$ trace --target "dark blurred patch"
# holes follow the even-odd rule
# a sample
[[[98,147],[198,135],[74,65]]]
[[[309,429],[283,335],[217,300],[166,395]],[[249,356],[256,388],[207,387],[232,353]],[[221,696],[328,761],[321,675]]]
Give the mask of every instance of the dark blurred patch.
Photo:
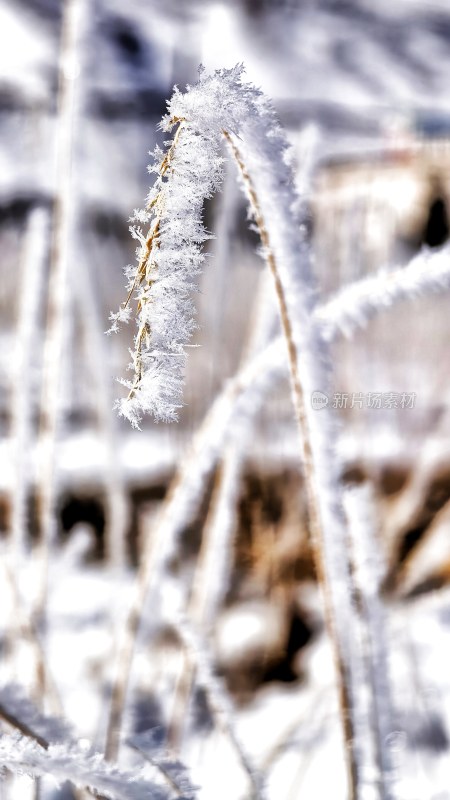
[[[286,630],[287,634],[285,640],[280,639],[276,642],[268,635],[267,642],[262,640],[251,650],[243,650],[242,657],[221,665],[221,671],[228,688],[233,694],[238,702],[245,704],[260,687],[273,683],[294,683],[302,678],[301,669],[295,659],[303,648],[307,646],[314,634],[314,630],[310,627],[299,611],[287,608],[286,613],[288,618]]]
[[[441,589],[448,585],[449,583],[450,576],[448,572],[433,574],[421,581],[405,594],[405,599],[413,599],[422,595],[428,594]]]
[[[410,15],[407,21],[403,18],[397,19],[390,17],[387,24],[386,11],[382,5],[378,10],[375,3],[372,9],[356,0],[331,0],[327,4],[327,8],[339,21],[348,20],[349,28],[357,35],[368,37],[374,41],[399,63],[413,72],[416,80],[432,82],[435,70],[423,59],[414,44],[413,34],[418,29],[422,30],[428,15],[417,12]],[[372,79],[376,79],[376,74],[379,69],[379,63],[373,63]],[[347,51],[351,51],[351,44],[348,40],[344,43]],[[370,79],[370,75],[366,72],[365,77]],[[413,44],[408,46],[411,39]]]
[[[106,6],[96,24],[96,31],[99,41],[99,47],[103,57],[100,61],[96,60],[92,65],[94,73],[97,77],[105,76],[108,88],[95,86],[95,80],[87,100],[87,114],[112,121],[135,118],[158,121],[166,111],[167,86],[160,86],[160,76],[158,62],[158,55],[153,44],[135,22],[124,16],[108,13]]]
[[[263,523],[272,524],[278,524],[281,520],[283,512],[283,499],[276,486],[275,481],[269,482],[260,481],[256,476],[253,479],[249,478],[249,495],[252,500],[258,502]]]
[[[443,507],[450,498],[450,473],[444,472],[434,477],[434,478],[430,484],[427,495],[425,510],[433,515]]]
[[[130,237],[128,223],[122,214],[113,209],[95,207],[86,209],[84,223],[86,227],[90,227],[96,235],[102,238],[112,238],[121,241],[129,242]]]
[[[130,495],[131,518],[129,536],[129,547],[131,560],[133,565],[137,567],[139,560],[139,544],[138,540],[139,530],[138,522],[141,508],[149,503],[159,502],[163,501],[167,491],[168,479],[167,484],[162,484],[154,485],[143,488],[136,488],[131,490]]]
[[[329,133],[336,133],[352,131],[363,136],[372,136],[380,126],[381,118],[374,113],[370,114],[366,109],[363,113],[360,109],[328,101],[300,99],[302,100],[277,101],[277,111],[283,126],[297,130],[307,119],[309,123],[316,123]],[[352,155],[346,155],[346,159],[351,159]]]
[[[258,16],[265,12],[269,6],[268,0],[244,0],[244,6],[245,10],[251,17]]]
[[[138,117],[144,119],[159,122],[162,115],[166,113],[166,93],[155,88],[137,88],[127,92],[119,91],[115,95],[97,90],[91,91],[88,103],[87,113],[94,117],[98,117],[113,121]]]
[[[83,406],[79,405],[79,406],[71,408],[66,415],[66,424],[68,429],[73,430],[77,430],[88,427],[96,423],[96,416],[95,409],[90,408],[86,405]]]
[[[50,790],[48,796],[49,800],[76,800],[79,796],[76,789],[67,781],[56,788]]]
[[[123,18],[114,18],[109,23],[109,35],[119,51],[119,56],[126,59],[132,64],[136,66],[141,66],[145,60],[143,43],[138,30],[130,21]]]
[[[356,23],[361,23],[368,27],[372,28],[376,25],[379,18],[375,11],[369,10],[367,6],[363,6],[358,0],[328,0],[325,7],[331,12],[343,17],[347,17]]]
[[[426,499],[418,515],[411,521],[411,525],[400,537],[396,555],[383,583],[383,591],[390,593],[396,589],[401,571],[401,567],[421,540],[437,513],[442,509],[450,499],[450,473],[442,472],[433,478],[429,486]],[[425,583],[421,584],[420,593],[444,584],[446,580],[441,580],[441,576],[431,576]],[[431,584],[427,586],[430,579]]]
[[[294,666],[293,661],[298,652],[309,643],[313,635],[313,631],[307,624],[305,620],[296,613],[293,613],[290,624],[290,629],[285,651],[279,654],[279,660],[277,661],[263,673],[261,682],[266,683],[274,681],[288,683],[298,680],[299,676]]]
[[[0,533],[8,530],[10,526],[11,504],[9,494],[0,494]]]
[[[192,704],[192,724],[195,731],[205,733],[214,729],[214,720],[208,705],[208,700],[205,692],[202,687],[196,686],[194,689]]]
[[[61,17],[64,5],[64,3],[59,0],[15,0],[14,4],[17,8],[21,7],[24,11],[29,12],[50,23],[57,24]]]
[[[402,563],[410,553],[430,524],[436,514],[450,499],[450,474],[444,473],[435,477],[429,486],[426,500],[420,514],[416,520],[414,525],[404,534],[399,550],[398,559],[398,563]]]
[[[160,704],[154,695],[150,695],[141,691],[137,691],[134,696],[130,712],[132,733],[135,734],[143,733],[151,729],[160,728],[160,745],[164,740],[164,729],[162,726],[162,717]]]
[[[367,472],[361,464],[348,464],[342,474],[342,479],[344,483],[351,485],[358,485],[366,481],[368,477]]]
[[[394,465],[387,465],[380,472],[378,483],[382,495],[389,496],[396,494],[404,488],[410,475],[410,471],[406,467],[402,467]]]
[[[230,226],[228,231],[228,235],[231,242],[238,240],[242,247],[251,251],[257,250],[261,245],[260,235],[255,226],[249,219],[248,214],[248,206],[243,198],[239,197],[233,210],[233,215]],[[213,197],[205,199],[203,209],[203,222],[206,230],[215,234],[214,226],[217,221],[218,212],[217,207],[220,202],[217,193]]]
[[[235,218],[233,228],[230,232],[230,237],[236,236],[243,245],[247,246],[249,249],[254,250],[258,248],[261,244],[259,233],[253,224],[249,224],[248,209],[246,202],[243,199],[236,204]]]
[[[431,110],[423,110],[416,112],[414,118],[414,129],[417,134],[428,139],[437,139],[448,138],[450,134],[450,114],[443,112],[438,112]]]
[[[291,8],[293,11],[296,4],[295,0],[243,0],[244,11],[251,17],[258,17],[268,12],[274,11],[285,12],[289,11]]]
[[[423,243],[433,248],[441,246],[448,239],[449,231],[449,226],[447,210],[445,200],[441,197],[436,197],[430,206],[428,217],[423,235]]]
[[[0,437],[6,437],[10,429],[11,423],[11,416],[10,412],[7,408],[3,407],[4,408],[0,408]]]
[[[179,547],[177,553],[172,560],[170,564],[170,569],[176,574],[182,569],[187,559],[197,556],[201,546],[203,530],[211,503],[211,499],[214,485],[217,475],[215,474],[204,482],[203,498],[193,519],[186,519],[184,528],[179,538]]]
[[[414,714],[408,715],[407,723],[408,739],[412,746],[421,750],[423,749],[438,753],[443,753],[447,751],[449,746],[449,741],[448,736],[441,719],[435,712],[428,711],[423,714]]]
[[[398,563],[402,564],[415,546],[420,540],[429,523],[428,516],[423,523],[416,526],[407,531],[404,535],[399,549],[398,558]]]
[[[4,84],[0,86],[0,112],[11,113],[28,107],[28,105],[25,94],[18,91],[17,87]]]
[[[286,470],[277,474],[259,475],[253,472],[244,476],[238,510],[238,530],[236,541],[233,581],[227,601],[238,596],[244,589],[248,579],[259,584],[263,592],[269,592],[276,586],[288,587],[302,580],[314,578],[314,566],[307,536],[306,506],[303,497],[303,485],[300,475],[294,471]]]
[[[105,516],[104,503],[100,493],[94,496],[82,495],[68,494],[61,499],[60,504],[59,517],[61,521],[63,532],[63,540],[67,540],[73,527],[78,523],[83,522],[88,523],[92,528],[95,535],[95,548],[91,555],[92,559],[97,560],[104,558],[104,540]]]
[[[429,13],[423,15],[422,22],[424,29],[429,31],[447,44],[450,40],[450,17],[447,13],[442,13],[437,10],[430,9]]]
[[[333,59],[340,70],[348,75],[352,81],[358,80],[363,86],[371,89],[375,94],[382,96],[384,88],[383,74],[378,74],[377,72],[367,68],[367,64],[361,59],[359,53],[355,52],[353,48],[349,47],[349,43],[347,39],[335,41],[332,45],[333,53]]]
[[[30,212],[34,208],[38,206],[50,206],[50,199],[41,194],[22,194],[18,193],[13,196],[0,199],[0,226],[7,224],[12,224],[18,226],[22,226]]]

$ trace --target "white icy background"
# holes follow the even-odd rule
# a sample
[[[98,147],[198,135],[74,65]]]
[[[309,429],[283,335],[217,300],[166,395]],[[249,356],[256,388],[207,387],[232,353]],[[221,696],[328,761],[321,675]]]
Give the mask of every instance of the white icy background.
[[[273,3],[201,3],[180,10],[178,3],[111,2],[98,3],[79,63],[89,64],[84,85],[88,102],[78,121],[77,153],[82,252],[88,260],[104,320],[122,297],[122,266],[134,257],[125,220],[147,191],[146,154],[154,145],[155,127],[173,83],[193,82],[199,61],[209,69],[245,62],[248,76],[272,97],[295,145],[305,124],[317,123],[322,158],[378,152],[397,137],[440,131],[445,136],[450,128],[450,14],[447,2],[337,2]],[[1,144],[0,149],[0,200],[3,211],[0,297],[2,321],[0,368],[2,415],[0,489],[6,497],[12,485],[7,419],[14,343],[14,298],[22,219],[14,221],[14,201],[49,203],[52,193],[52,139],[58,44],[57,2],[13,2],[0,3]],[[245,331],[246,308],[235,303],[237,285],[241,296],[252,290],[261,268],[237,230],[235,207],[243,215],[242,203],[231,188],[215,205],[213,228],[223,227],[228,236],[227,253],[214,252],[222,267],[211,266],[202,279],[200,349],[192,354],[187,393],[188,405],[179,430],[148,427],[141,435],[121,426],[119,458],[128,486],[146,486],[170,475],[188,438],[223,380],[236,368]],[[257,766],[262,765],[280,741],[280,751],[269,773],[270,798],[344,797],[343,768],[330,653],[321,633],[301,652],[303,680],[284,686],[277,683],[259,690],[246,708],[236,710],[236,725]],[[391,609],[392,655],[399,715],[398,754],[400,800],[441,800],[450,797],[447,736],[450,719],[448,676],[449,597],[446,588]],[[63,699],[65,713],[81,737],[101,741],[105,702],[105,681],[112,667],[113,633],[126,604],[132,572],[119,577],[103,565],[81,566],[55,552],[50,585],[48,660]],[[433,424],[434,415],[447,406],[448,383],[440,384],[434,368],[445,361],[448,334],[446,298],[415,306],[416,368],[409,373],[401,346],[412,315],[406,309],[394,323],[388,311],[379,326],[384,339],[367,367],[365,390],[390,388],[389,378],[421,383],[425,408],[405,431],[400,420],[373,417],[343,439],[342,446],[350,464],[364,457],[376,466],[393,461],[416,465],[425,443],[439,451],[434,462],[446,461],[448,435]],[[106,459],[92,421],[92,391],[87,367],[74,333],[72,340],[73,354],[64,399],[68,424],[57,458],[61,487],[101,485]],[[217,732],[204,739],[191,734],[184,755],[203,797],[244,797],[246,788],[233,752]],[[255,443],[255,458],[266,464],[296,464],[296,446],[285,401],[274,399],[271,406],[278,420],[276,429],[262,425],[261,441]],[[146,641],[135,662],[145,686],[160,681],[162,698],[170,686],[171,658]],[[18,660],[2,659],[2,679],[29,682],[32,666],[26,644]],[[104,344],[111,376],[122,373],[127,358],[125,338]],[[132,59],[117,42],[117,24],[124,21],[140,40],[139,58]],[[30,603],[37,564],[30,562],[19,575],[24,604]],[[1,584],[0,608],[4,627],[13,615],[5,582]],[[408,182],[397,187],[396,206],[407,206],[412,193]],[[441,564],[447,547],[446,526],[431,567]],[[250,637],[244,614],[234,638],[239,643]],[[426,331],[426,319],[436,319],[432,338]],[[356,356],[367,365],[364,339]],[[397,357],[388,347],[393,335],[399,343]],[[29,449],[37,470],[39,461],[32,442]],[[393,191],[390,185],[380,190],[381,201]],[[15,796],[24,797],[22,783]],[[369,342],[379,341],[376,330]]]

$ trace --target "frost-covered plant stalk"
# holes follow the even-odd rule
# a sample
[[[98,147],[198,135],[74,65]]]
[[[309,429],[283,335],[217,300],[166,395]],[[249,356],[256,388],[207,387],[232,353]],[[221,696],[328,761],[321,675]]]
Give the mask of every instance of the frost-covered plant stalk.
[[[16,731],[14,735],[0,735],[0,785],[6,769],[13,773],[28,775],[35,778],[50,774],[57,782],[67,781],[101,800],[169,800],[175,789],[180,800],[195,800],[196,793],[185,767],[180,761],[168,758],[157,745],[157,736],[153,739],[149,730],[145,737],[137,736],[138,742],[131,745],[142,752],[140,744],[145,742],[145,758],[152,763],[169,784],[169,790],[149,780],[148,771],[145,767],[131,770],[124,770],[116,764],[106,761],[102,753],[94,751],[87,741],[76,740],[69,726],[62,720],[42,714],[27,698],[17,684],[8,684],[0,690],[0,718]]]
[[[371,771],[379,769],[379,788],[381,797],[394,798],[399,796],[392,744],[396,723],[392,699],[391,671],[388,653],[389,629],[387,616],[380,590],[385,570],[378,539],[376,507],[374,493],[368,484],[347,489],[344,502],[349,522],[350,545],[353,557],[355,579],[359,592],[359,607],[366,662],[366,680],[371,689],[368,698],[368,714],[371,721],[369,727],[372,737],[372,742],[367,736],[365,743],[366,764]]]
[[[127,268],[130,294],[113,321],[113,327],[130,316],[133,294],[137,295],[138,327],[132,361],[134,380],[127,382],[130,395],[119,403],[119,411],[136,426],[146,411],[163,420],[175,420],[181,403],[185,355],[195,324],[190,296],[203,261],[202,245],[209,236],[202,224],[202,204],[220,185],[222,174],[221,140],[226,140],[239,169],[242,184],[261,237],[265,257],[272,273],[289,363],[293,398],[301,435],[301,454],[304,467],[310,530],[317,574],[323,590],[327,627],[333,643],[340,691],[342,718],[347,746],[351,798],[365,797],[368,781],[375,792],[379,780],[373,776],[364,742],[369,738],[365,670],[354,600],[357,593],[349,561],[346,522],[342,506],[341,471],[337,456],[337,429],[330,407],[317,412],[311,408],[310,395],[318,389],[328,393],[331,364],[328,342],[339,332],[350,332],[366,323],[379,309],[403,299],[449,286],[446,253],[429,264],[434,270],[425,280],[421,257],[402,273],[363,282],[318,312],[315,300],[317,294],[310,261],[310,253],[298,199],[294,191],[286,140],[267,101],[257,89],[243,82],[241,67],[207,76],[201,73],[199,82],[183,94],[175,90],[162,125],[165,130],[175,132],[164,153],[157,148],[152,169],[158,174],[144,210],[135,212],[133,233],[139,241],[137,269]],[[171,536],[159,537],[152,564],[143,566],[124,663],[130,663],[139,617],[157,565],[163,564],[177,529],[173,520],[165,521]],[[127,680],[125,676],[115,689],[111,723],[120,720]],[[195,493],[189,484],[176,486],[187,504]],[[193,480],[201,483],[202,469]],[[376,766],[383,771],[383,757]],[[205,451],[211,455],[210,442]]]
[[[181,94],[176,91],[160,127],[169,132],[175,127],[176,132],[165,154],[158,146],[153,153],[154,163],[148,168],[158,176],[148,196],[145,209],[135,210],[130,231],[139,242],[137,267],[127,267],[126,272],[129,282],[129,296],[119,312],[111,315],[113,331],[119,321],[128,319],[131,313],[130,303],[134,293],[137,297],[138,325],[131,367],[134,371],[134,381],[123,381],[129,389],[128,397],[118,402],[119,412],[137,426],[143,413],[152,413],[157,420],[175,420],[181,403],[186,354],[185,350],[196,327],[191,296],[196,287],[195,281],[205,257],[201,246],[210,237],[202,222],[203,202],[220,187],[223,159],[220,154],[221,124],[204,126],[201,104],[197,110],[200,120],[187,123]],[[147,233],[143,232],[142,225],[148,225]]]
[[[112,324],[130,316],[129,303],[136,289],[138,308],[138,329],[133,356],[134,380],[128,383],[129,396],[119,404],[119,411],[137,425],[143,412],[151,411],[157,419],[175,419],[180,402],[186,346],[195,327],[190,294],[204,257],[200,248],[208,236],[201,221],[202,201],[218,188],[222,173],[221,141],[225,137],[236,160],[273,278],[288,354],[294,403],[301,433],[301,452],[307,491],[311,536],[317,571],[323,589],[328,629],[334,644],[352,797],[360,797],[358,750],[354,738],[360,700],[359,665],[361,655],[351,635],[354,612],[351,574],[346,549],[346,532],[336,451],[337,432],[329,409],[321,409],[320,418],[307,401],[314,390],[329,391],[330,363],[327,348],[313,319],[315,288],[306,236],[297,212],[299,202],[294,190],[287,143],[269,104],[258,90],[243,82],[241,66],[229,71],[221,70],[208,77],[201,73],[199,82],[182,94],[176,89],[163,122],[164,130],[177,130],[165,154],[156,150],[154,168],[159,175],[148,197],[146,209],[134,215],[137,222],[149,225],[147,234],[138,226],[133,230],[140,242],[137,270],[129,270],[129,297]]]
[[[148,195],[145,208],[133,212],[131,233],[139,242],[136,267],[128,266],[125,271],[128,279],[128,296],[118,313],[111,314],[111,331],[116,331],[120,321],[128,321],[132,313],[133,296],[137,302],[138,326],[130,367],[134,372],[134,380],[123,382],[129,390],[128,396],[117,403],[120,414],[128,418],[134,426],[138,425],[143,413],[151,413],[157,420],[174,421],[181,405],[187,346],[196,327],[195,314],[191,296],[196,289],[196,278],[205,259],[201,245],[211,237],[202,223],[203,202],[220,188],[223,175],[222,145],[224,136],[239,132],[250,116],[260,114],[261,92],[242,82],[242,66],[229,71],[220,71],[209,77],[202,74],[198,83],[183,94],[176,89],[161,124],[163,131],[175,131],[164,153],[158,146],[153,153],[153,163],[148,169],[158,175]]]

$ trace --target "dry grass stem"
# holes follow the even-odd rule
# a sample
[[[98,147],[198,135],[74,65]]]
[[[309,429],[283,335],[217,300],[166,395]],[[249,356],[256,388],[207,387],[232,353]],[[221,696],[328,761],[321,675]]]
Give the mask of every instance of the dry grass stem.
[[[234,140],[226,130],[224,134],[239,170],[248,195],[264,249],[266,259],[272,274],[279,308],[282,327],[287,346],[294,405],[299,425],[301,454],[307,497],[307,508],[310,536],[317,576],[323,593],[326,622],[334,652],[338,679],[341,713],[346,745],[346,754],[348,758],[349,782],[355,800],[358,785],[356,757],[353,746],[355,735],[353,725],[352,702],[350,696],[350,680],[335,623],[335,611],[325,561],[325,550],[319,503],[317,493],[314,462],[307,415],[305,409],[305,399],[298,368],[298,357],[284,291],[268,232],[256,192],[252,180],[237,146]]]

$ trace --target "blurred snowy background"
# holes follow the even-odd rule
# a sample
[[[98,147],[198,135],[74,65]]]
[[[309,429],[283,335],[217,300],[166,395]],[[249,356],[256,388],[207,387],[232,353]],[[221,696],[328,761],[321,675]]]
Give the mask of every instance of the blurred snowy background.
[[[173,0],[0,0],[0,525],[5,569],[0,600],[2,681],[18,680],[39,696],[38,638],[63,711],[80,735],[102,746],[105,737],[115,649],[135,570],[155,529],[172,479],[209,407],[251,350],[277,332],[277,317],[265,285],[265,270],[231,163],[227,167],[223,191],[204,208],[208,227],[216,234],[200,284],[197,345],[189,354],[185,401],[178,426],[144,422],[143,431],[134,431],[111,410],[129,359],[133,324],[107,338],[108,316],[124,298],[123,267],[135,259],[127,219],[149,191],[148,153],[162,137],[157,126],[173,87],[195,82],[200,62],[209,70],[244,62],[247,76],[271,98],[292,143],[299,190],[304,195],[320,287],[326,299],[347,283],[379,269],[405,265],[422,247],[438,248],[448,240],[450,189],[450,9],[447,0],[231,0],[224,2]],[[392,667],[397,684],[399,769],[404,777],[400,800],[450,799],[449,741],[450,493],[448,344],[450,332],[449,296],[444,294],[384,311],[359,337],[335,345],[335,392],[350,396],[342,417],[341,446],[349,482],[371,481],[376,495],[391,603],[392,638],[398,651]],[[259,768],[267,770],[270,798],[330,797],[344,796],[344,773],[331,668],[307,536],[295,423],[286,379],[277,383],[254,414],[240,449],[230,436],[237,482],[228,499],[233,531],[228,581],[209,644],[233,699],[240,733]],[[135,662],[125,729],[138,732],[157,724],[177,726],[177,674],[183,669],[178,642],[156,616],[144,628]],[[245,778],[227,741],[213,736],[205,698],[198,688],[178,742],[204,797],[248,797]],[[161,575],[159,605],[174,603],[171,592],[188,597],[205,531],[213,529],[218,468],[210,473],[197,506],[187,509],[167,576]],[[392,392],[414,394],[414,408],[351,408],[351,395]],[[26,797],[35,790],[27,778],[0,789],[0,797]],[[45,581],[46,624],[42,623],[42,540],[52,556]],[[42,784],[42,797],[71,797]]]

